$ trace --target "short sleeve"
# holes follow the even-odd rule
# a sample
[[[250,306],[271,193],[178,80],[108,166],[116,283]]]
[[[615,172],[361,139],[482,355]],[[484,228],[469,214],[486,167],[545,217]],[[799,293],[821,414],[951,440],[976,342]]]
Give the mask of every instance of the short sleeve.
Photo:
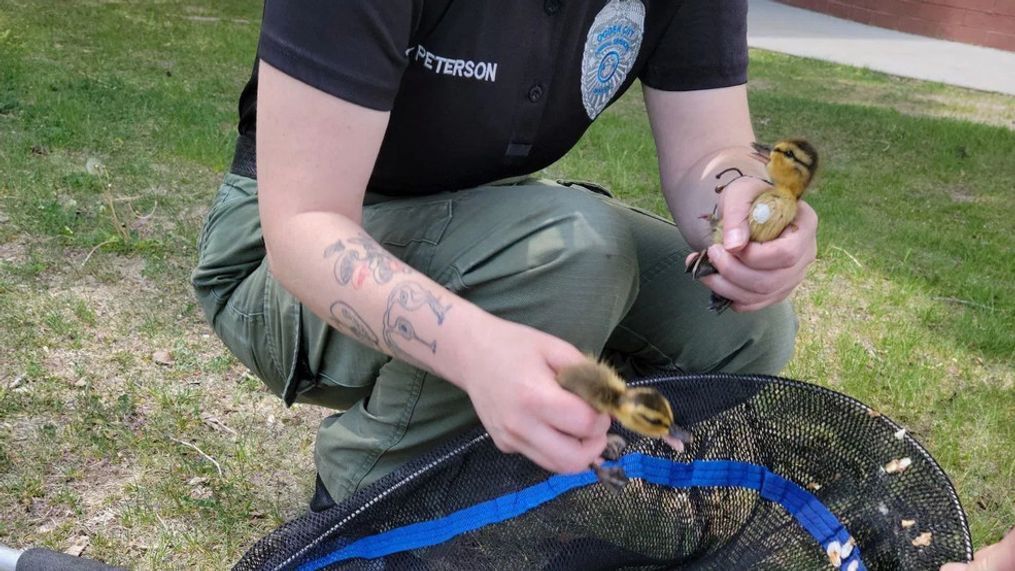
[[[340,98],[372,109],[390,110],[398,90],[402,74],[407,64],[406,52],[412,34],[416,11],[411,0],[266,0],[258,50],[259,57],[274,67],[302,82]]]
[[[726,87],[747,83],[748,52],[747,43],[747,0],[684,0],[642,71],[640,78],[646,86],[667,91],[686,91]]]

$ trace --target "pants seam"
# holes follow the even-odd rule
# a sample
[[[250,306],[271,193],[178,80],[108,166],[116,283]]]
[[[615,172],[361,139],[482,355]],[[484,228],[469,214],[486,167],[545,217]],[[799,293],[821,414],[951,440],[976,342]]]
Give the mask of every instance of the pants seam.
[[[265,335],[266,343],[272,367],[282,380],[283,388],[283,393],[285,389],[285,376],[282,371],[276,348],[276,341],[271,327],[266,319]],[[271,292],[271,282],[272,278],[269,274],[266,278],[262,302],[263,306],[267,308]],[[279,318],[280,323],[282,318]]]
[[[248,313],[241,310],[234,305],[229,304],[227,300],[226,307],[231,312],[245,319],[249,319],[253,318],[262,317],[264,314],[264,312],[256,312]],[[221,297],[217,297],[216,299],[221,300]]]

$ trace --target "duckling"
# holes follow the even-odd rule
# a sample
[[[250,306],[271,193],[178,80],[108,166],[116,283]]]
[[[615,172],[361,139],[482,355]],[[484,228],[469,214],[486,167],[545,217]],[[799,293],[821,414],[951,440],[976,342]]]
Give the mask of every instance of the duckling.
[[[818,167],[818,154],[810,143],[801,139],[780,140],[772,148],[754,142],[753,147],[763,157],[768,157],[766,169],[774,188],[759,194],[753,201],[749,217],[750,239],[756,242],[766,242],[776,239],[796,217],[799,200],[810,184]],[[693,278],[697,279],[718,272],[709,261],[706,248],[686,268]],[[713,293],[709,308],[718,314],[730,306],[731,301]],[[722,222],[714,214],[710,217],[713,223],[713,243],[722,243]]]
[[[577,395],[598,411],[609,414],[630,430],[654,438],[661,438],[677,451],[683,451],[685,443],[689,444],[694,441],[692,434],[674,423],[674,416],[668,400],[657,390],[651,387],[629,387],[614,369],[590,356],[584,362],[562,368],[557,375],[557,381],[565,389]],[[627,483],[627,477],[619,466],[605,468],[595,463],[590,466],[596,473],[599,480],[613,490],[618,491]],[[603,459],[616,460],[627,444],[620,435],[610,434]]]

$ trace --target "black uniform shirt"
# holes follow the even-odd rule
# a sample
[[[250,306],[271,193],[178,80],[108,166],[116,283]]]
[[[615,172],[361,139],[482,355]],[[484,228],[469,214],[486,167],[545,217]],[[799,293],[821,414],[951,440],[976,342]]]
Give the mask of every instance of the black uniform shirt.
[[[532,173],[556,161],[574,146],[597,115],[638,79],[652,88],[674,91],[723,87],[745,83],[747,63],[746,26],[747,0],[300,0],[266,0],[258,56],[292,77],[355,104],[392,113],[369,186],[372,191],[399,196],[466,188],[512,176]],[[240,100],[240,132],[253,137],[256,124],[256,64],[254,73]]]

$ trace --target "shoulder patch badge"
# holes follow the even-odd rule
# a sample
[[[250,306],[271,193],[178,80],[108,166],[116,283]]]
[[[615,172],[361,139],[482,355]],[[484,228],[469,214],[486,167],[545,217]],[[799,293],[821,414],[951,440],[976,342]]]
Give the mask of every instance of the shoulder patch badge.
[[[588,33],[582,61],[581,89],[584,106],[589,117],[594,120],[605,108],[624,82],[637,57],[642,42],[645,14],[645,8],[641,0],[610,0],[596,17]]]

